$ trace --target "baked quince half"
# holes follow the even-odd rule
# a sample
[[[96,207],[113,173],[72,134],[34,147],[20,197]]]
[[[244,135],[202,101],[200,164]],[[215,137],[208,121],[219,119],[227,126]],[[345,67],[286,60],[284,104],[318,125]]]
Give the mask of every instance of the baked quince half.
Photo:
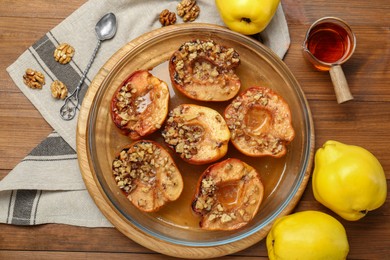
[[[291,112],[287,102],[278,94],[269,88],[263,87],[253,87],[248,89],[234,99],[231,103],[225,110],[224,116],[229,128],[231,132],[231,141],[236,148],[241,152],[246,155],[254,157],[269,156],[279,158],[285,155],[287,151],[286,145],[290,143],[295,138],[295,132],[292,125]]]
[[[240,59],[239,55],[234,49],[220,45],[211,40],[196,40],[185,42],[171,57],[169,64],[169,70],[170,76],[173,86],[189,98],[202,101],[224,101],[229,100],[237,94],[241,86],[241,82],[239,78],[235,73],[236,68],[240,63]]]
[[[183,180],[180,172],[168,152],[156,142],[147,140],[139,140],[124,148],[113,161],[112,166],[112,172],[118,187],[122,190],[135,207],[144,212],[154,212],[158,210],[167,203],[178,199],[183,189]]]
[[[154,76],[149,72],[145,70],[140,70],[131,74],[120,86],[112,97],[111,106],[111,114],[113,121],[123,134],[128,135],[131,139],[136,140],[153,133],[161,127],[168,113],[169,97],[170,99],[169,90],[167,84],[163,81]]]
[[[230,132],[224,119],[218,112],[213,109],[207,107],[191,104],[183,104],[178,106],[171,111],[167,120],[162,134],[166,143],[184,160],[189,163],[199,165],[213,162],[221,158],[227,153],[230,136]]]
[[[254,168],[238,159],[230,158],[210,166],[205,171],[200,177],[197,189],[192,204],[193,211],[201,216],[200,227],[207,230],[233,230],[238,229],[246,225],[257,213],[263,198],[264,188],[259,175]]]

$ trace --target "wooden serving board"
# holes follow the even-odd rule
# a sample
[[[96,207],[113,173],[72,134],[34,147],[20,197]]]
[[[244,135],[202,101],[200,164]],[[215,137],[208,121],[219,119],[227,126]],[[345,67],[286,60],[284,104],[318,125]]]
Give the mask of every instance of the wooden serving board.
[[[231,243],[213,246],[196,247],[180,245],[161,240],[144,232],[131,223],[113,206],[96,177],[91,160],[91,155],[88,146],[90,140],[88,134],[91,107],[93,106],[96,94],[108,75],[121,60],[136,47],[154,37],[175,31],[181,28],[193,28],[197,29],[202,28],[223,31],[227,31],[227,29],[217,26],[205,24],[184,24],[164,27],[143,35],[127,44],[114,54],[99,71],[91,83],[83,101],[78,120],[77,131],[77,149],[79,164],[83,179],[91,196],[101,211],[114,226],[122,233],[137,243],[159,253],[182,258],[208,258],[217,257],[234,253],[242,250],[262,240],[267,234],[271,226],[272,222],[264,228],[245,238]],[[311,172],[314,147],[314,130],[310,110],[308,110],[310,131],[310,143],[308,160],[309,160],[305,173],[298,189],[289,204],[280,212],[280,216],[286,215],[292,211],[298,202],[307,184]]]

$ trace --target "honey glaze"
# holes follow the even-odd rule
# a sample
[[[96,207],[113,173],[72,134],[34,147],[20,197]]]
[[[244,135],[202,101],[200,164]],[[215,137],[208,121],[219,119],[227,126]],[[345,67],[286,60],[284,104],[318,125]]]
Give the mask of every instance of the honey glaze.
[[[240,198],[242,198],[243,186],[243,182],[241,181],[232,181],[230,182],[218,185],[217,188],[216,192],[217,200],[222,204],[223,208],[228,209],[233,208],[240,204],[241,204],[241,202]]]
[[[265,110],[259,106],[255,106],[248,110],[244,120],[245,120],[245,125],[246,125],[248,129],[247,133],[250,134],[255,135],[259,135],[262,133],[267,132],[271,124],[272,118],[272,116],[269,111]]]
[[[351,41],[346,30],[340,26],[336,24],[332,23],[322,23],[313,28],[309,36],[306,44],[309,52],[319,60],[323,62],[330,63],[335,63],[344,59],[348,55],[351,48]]]
[[[194,213],[191,206],[194,195],[196,191],[198,181],[200,174],[204,171],[207,166],[196,166],[190,165],[183,161],[176,161],[176,163],[180,171],[181,171],[184,183],[184,188],[180,197],[175,201],[171,202],[167,204],[157,212],[151,214],[156,218],[163,222],[167,223],[171,225],[183,228],[199,228],[200,217]]]

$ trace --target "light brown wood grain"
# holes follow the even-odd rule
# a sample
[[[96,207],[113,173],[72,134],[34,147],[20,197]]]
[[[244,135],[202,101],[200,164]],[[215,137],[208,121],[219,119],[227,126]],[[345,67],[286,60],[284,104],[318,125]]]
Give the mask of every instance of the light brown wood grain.
[[[363,0],[352,1],[348,0],[333,1],[321,0],[282,0],[283,5],[289,27],[291,42],[290,48],[284,60],[297,79],[306,95],[311,108],[316,132],[316,148],[320,147],[327,139],[332,139],[363,146],[376,155],[384,168],[390,186],[390,56],[390,2],[386,0],[371,1]],[[50,127],[14,84],[5,70],[23,51],[85,2],[85,0],[52,1],[46,0],[26,1],[0,0],[0,180],[32,149],[52,131]],[[24,227],[0,224],[0,259],[85,259],[92,258],[169,259],[169,257],[155,253],[137,244],[113,228],[85,228],[72,226],[51,224],[32,227]],[[347,21],[357,35],[357,47],[353,56],[342,66],[355,100],[341,105],[337,104],[329,74],[316,71],[302,58],[301,46],[305,33],[310,24],[321,17],[330,15],[339,17]],[[349,222],[339,219],[346,228],[350,245],[349,259],[387,259],[390,254],[390,209],[389,194],[385,205],[369,214],[358,222]],[[267,255],[264,240],[249,248],[223,259],[265,259]],[[312,209],[326,212],[338,218],[313,199],[310,181],[303,195],[295,210],[300,211]]]
[[[157,254],[145,254],[129,253],[125,254],[121,253],[107,253],[85,252],[54,252],[14,251],[2,251],[0,254],[0,258],[10,260],[16,260],[24,258],[31,259],[38,259],[65,260],[72,259],[76,260],[83,259],[100,259],[121,260],[125,258],[131,259],[154,260],[161,259],[161,256]],[[233,255],[222,258],[225,260],[253,260],[253,256],[235,256]],[[174,257],[164,256],[164,259],[169,260],[175,260],[179,258]],[[263,260],[268,259],[267,257],[256,257],[257,260]],[[31,258],[31,255],[34,255],[34,258]]]

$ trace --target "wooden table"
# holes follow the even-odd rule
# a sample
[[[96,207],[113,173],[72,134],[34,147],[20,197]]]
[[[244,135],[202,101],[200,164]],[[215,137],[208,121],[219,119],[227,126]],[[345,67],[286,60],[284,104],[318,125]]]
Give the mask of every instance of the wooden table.
[[[390,170],[390,2],[386,0],[378,0],[374,3],[366,0],[344,0],[336,1],[314,0],[306,1],[282,0],[288,23],[292,42],[285,61],[297,79],[306,94],[312,111],[316,133],[316,148],[320,147],[326,140],[332,139],[365,147],[378,157],[384,168],[389,186]],[[32,149],[53,130],[15,85],[5,70],[23,51],[83,4],[86,0],[61,0],[57,1],[41,0],[32,1],[22,0],[16,1],[0,0],[0,180]],[[0,259],[19,259],[23,257],[30,259],[66,259],[103,258],[118,259],[123,257],[149,259],[171,259],[140,246],[112,228],[85,228],[52,224],[29,227],[16,226],[0,224]],[[312,22],[323,16],[335,16],[346,20],[353,29],[357,37],[357,47],[354,55],[343,67],[355,100],[340,105],[337,104],[330,79],[329,74],[315,71],[302,57],[301,46],[306,30]],[[346,228],[350,245],[349,259],[390,259],[390,217],[389,195],[386,202],[380,209],[369,213],[364,219],[354,222],[340,220]],[[295,211],[312,210],[319,210],[335,215],[315,201],[310,182]],[[267,258],[265,243],[262,241],[250,248],[222,259],[240,259]]]

